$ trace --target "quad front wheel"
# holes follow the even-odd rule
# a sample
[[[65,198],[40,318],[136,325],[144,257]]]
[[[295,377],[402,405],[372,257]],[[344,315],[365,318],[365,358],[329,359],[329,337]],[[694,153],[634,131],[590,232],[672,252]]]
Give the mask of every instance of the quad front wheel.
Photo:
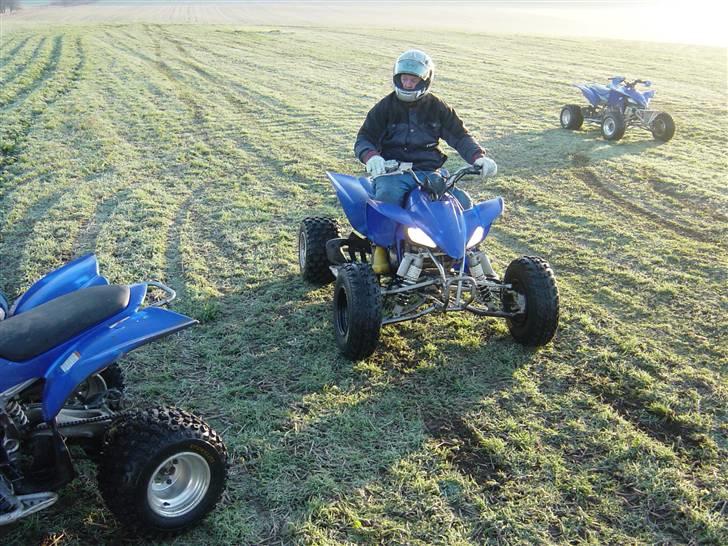
[[[584,120],[582,111],[580,106],[571,104],[563,107],[560,114],[560,118],[561,126],[566,129],[575,130],[581,128]]]
[[[334,280],[334,276],[329,268],[330,264],[326,252],[326,245],[329,240],[338,238],[339,234],[336,222],[332,218],[322,217],[308,217],[301,222],[298,239],[299,263],[302,277],[307,281],[317,284],[327,284]]]
[[[382,318],[382,298],[378,281],[370,265],[366,263],[355,262],[343,265],[339,268],[335,285],[333,307],[333,319],[336,341],[339,348],[346,357],[352,360],[358,360],[370,356],[374,351],[379,340]]]
[[[516,341],[528,346],[542,346],[549,342],[555,334],[559,318],[559,295],[553,271],[546,261],[538,257],[523,256],[511,262],[504,276],[504,283],[512,285],[512,290],[504,293],[503,302],[505,311],[518,310],[516,317],[507,319],[509,331]]]
[[[601,131],[605,140],[620,140],[624,135],[626,128],[624,117],[618,112],[610,112],[604,116],[601,126]]]
[[[670,140],[674,136],[675,130],[675,124],[673,118],[667,112],[660,112],[653,120],[650,127],[654,138],[661,141],[666,142]]]
[[[174,408],[161,407],[149,410],[135,410],[122,414],[108,429],[98,467],[99,488],[106,504],[121,523],[144,533],[163,534],[181,531],[199,522],[217,503],[225,487],[227,468],[227,452],[220,436],[201,419],[188,412]]]

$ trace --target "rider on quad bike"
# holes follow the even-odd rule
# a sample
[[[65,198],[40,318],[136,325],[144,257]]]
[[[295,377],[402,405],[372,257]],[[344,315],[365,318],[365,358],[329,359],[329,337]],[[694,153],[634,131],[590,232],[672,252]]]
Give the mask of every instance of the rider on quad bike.
[[[439,170],[448,158],[438,146],[441,138],[456,150],[465,161],[480,169],[482,178],[495,175],[497,171],[497,165],[469,133],[455,111],[442,100],[430,92],[435,72],[434,64],[430,56],[419,50],[413,49],[404,52],[396,59],[393,69],[393,81],[394,91],[378,102],[369,112],[357,136],[354,150],[358,159],[366,165],[366,169],[373,179],[375,199],[382,202],[403,205],[406,196],[417,184],[412,174],[399,172],[386,174],[385,161],[392,160],[402,163],[411,163],[419,179],[439,180]],[[386,249],[378,246],[374,250],[373,269],[376,274],[385,274],[390,272]],[[453,188],[452,192],[465,210],[473,206],[470,197],[461,189]]]

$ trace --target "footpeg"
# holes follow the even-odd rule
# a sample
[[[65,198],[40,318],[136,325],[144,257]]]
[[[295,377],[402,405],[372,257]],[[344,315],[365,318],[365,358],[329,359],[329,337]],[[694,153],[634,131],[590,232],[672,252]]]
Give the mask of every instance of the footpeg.
[[[15,509],[11,512],[4,514],[0,514],[0,525],[9,524],[22,518],[51,506],[58,500],[58,494],[50,492],[42,492],[33,494],[14,496],[14,498],[7,499],[11,504],[15,505]]]

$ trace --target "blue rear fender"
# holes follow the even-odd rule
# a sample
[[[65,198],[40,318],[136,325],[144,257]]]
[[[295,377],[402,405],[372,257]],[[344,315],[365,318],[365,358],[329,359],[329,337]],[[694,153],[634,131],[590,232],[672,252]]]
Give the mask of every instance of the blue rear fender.
[[[21,363],[8,361],[0,358],[0,392],[30,379],[45,378],[42,407],[44,421],[50,421],[59,413],[68,398],[84,380],[107,367],[127,353],[143,345],[192,325],[198,321],[189,317],[158,307],[139,308],[146,297],[147,284],[137,284],[130,287],[130,301],[125,309],[64,343],[32,359]]]
[[[46,383],[43,398],[43,414],[46,421],[56,416],[67,399],[81,382],[113,363],[127,353],[141,346],[195,324],[196,320],[181,314],[157,307],[138,308],[143,303],[147,288],[146,284],[131,285],[131,296],[129,305],[125,310],[81,335],[68,343],[61,356],[52,363],[45,374]]]
[[[10,315],[19,314],[61,296],[83,288],[99,285],[108,285],[108,280],[99,274],[98,264],[95,255],[89,254],[70,262],[46,275],[37,281],[19,298],[15,302],[10,310]]]
[[[581,84],[574,84],[574,86],[578,88],[589,102],[594,106],[596,106],[600,103],[600,99],[597,93],[589,87],[585,85]]]
[[[79,344],[94,338],[102,333],[112,325],[133,314],[143,302],[146,294],[146,284],[138,284],[130,287],[130,297],[127,307],[108,319],[84,331],[63,343],[43,353],[23,362],[14,362],[0,358],[0,392],[13,386],[31,379],[47,378],[54,367],[66,360],[70,354],[74,352]],[[55,392],[56,386],[50,381],[45,387],[46,394]],[[94,372],[89,372],[86,376],[80,379],[76,384],[82,381]]]

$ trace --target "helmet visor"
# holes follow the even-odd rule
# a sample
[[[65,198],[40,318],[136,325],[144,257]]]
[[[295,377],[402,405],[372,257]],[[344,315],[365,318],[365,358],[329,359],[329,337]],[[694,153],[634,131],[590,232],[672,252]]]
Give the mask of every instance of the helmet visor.
[[[413,59],[404,59],[397,61],[394,71],[395,75],[408,74],[414,75],[424,79],[422,80],[428,79],[430,70],[427,65],[420,61]]]

